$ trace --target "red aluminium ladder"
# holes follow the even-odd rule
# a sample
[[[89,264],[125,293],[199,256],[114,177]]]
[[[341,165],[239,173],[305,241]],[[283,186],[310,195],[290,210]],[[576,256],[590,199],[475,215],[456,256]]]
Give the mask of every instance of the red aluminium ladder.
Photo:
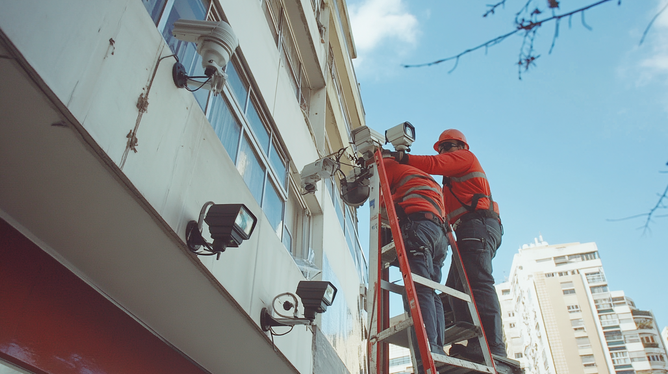
[[[452,249],[452,260],[456,265],[465,290],[461,292],[412,273],[409,264],[383,161],[381,150],[377,149],[374,154],[375,168],[377,172],[372,175],[370,186],[370,228],[369,291],[372,295],[367,300],[367,309],[370,313],[368,349],[370,374],[389,374],[389,344],[399,345],[410,349],[414,369],[417,374],[417,351],[419,351],[424,373],[429,374],[443,373],[454,374],[484,373],[495,374],[496,370],[479,318],[451,227],[447,224],[447,236]],[[444,307],[448,302],[447,297],[453,297],[465,301],[468,305],[473,323],[457,323],[445,330],[445,346],[477,337],[483,353],[483,364],[453,357],[431,353],[415,287],[416,282],[441,292],[440,296],[444,299]],[[389,306],[390,292],[401,294],[405,292],[410,312],[390,319]],[[389,282],[389,267],[398,262],[403,280],[403,287]],[[386,236],[389,244],[383,245],[382,236]],[[415,329],[414,339],[410,333],[411,325]],[[388,230],[392,235],[384,235]]]

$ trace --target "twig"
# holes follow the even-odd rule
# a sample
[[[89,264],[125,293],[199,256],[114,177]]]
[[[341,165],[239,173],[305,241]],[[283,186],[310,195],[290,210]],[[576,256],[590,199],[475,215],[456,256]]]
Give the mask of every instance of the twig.
[[[570,17],[575,14],[579,13],[583,13],[587,10],[597,6],[615,0],[601,0],[594,3],[567,13],[555,15],[541,20],[527,20],[519,17],[523,12],[528,11],[531,1],[528,1],[516,16],[516,28],[512,31],[492,39],[475,47],[466,50],[456,55],[426,63],[414,64],[402,64],[401,66],[405,68],[410,68],[430,66],[453,60],[455,60],[455,66],[449,71],[452,72],[456,68],[460,57],[484,47],[487,48],[500,43],[509,37],[521,31],[525,31],[523,46],[526,44],[526,39],[532,37],[530,33],[544,24],[551,21],[558,21],[565,17]],[[520,61],[517,63],[527,68],[533,64],[533,61],[539,56],[525,55],[520,54]],[[492,14],[494,9],[506,1],[502,1],[492,6]],[[532,16],[536,16],[541,13],[537,9],[532,12]],[[582,18],[583,24],[586,28],[590,28]],[[531,41],[529,50],[533,51],[533,45]],[[622,0],[617,0],[619,6]],[[490,9],[486,14],[490,14]]]
[[[649,224],[650,224],[653,214],[655,218],[664,217],[668,216],[668,215],[654,215],[657,209],[664,209],[668,207],[663,203],[663,199],[668,199],[668,184],[662,195],[660,195],[659,199],[656,204],[649,212],[619,219],[610,219],[606,220],[611,222],[627,220],[639,217],[647,216],[645,223],[641,228],[643,229],[643,234],[650,230]]]
[[[650,22],[645,30],[641,39],[639,43],[641,46],[648,32],[655,21],[668,7],[668,3],[666,3],[663,7],[653,18]]]

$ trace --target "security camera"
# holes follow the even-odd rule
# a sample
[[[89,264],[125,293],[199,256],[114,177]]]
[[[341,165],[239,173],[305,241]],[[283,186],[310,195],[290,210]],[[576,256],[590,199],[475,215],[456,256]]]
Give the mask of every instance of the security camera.
[[[367,126],[362,126],[352,130],[351,133],[352,138],[356,151],[360,153],[364,159],[371,159],[376,148],[380,147],[384,142],[385,140],[381,134]]]
[[[365,167],[354,167],[345,178],[341,179],[341,197],[345,204],[352,207],[357,207],[362,205],[370,197],[370,178],[373,174],[373,169]]]
[[[226,77],[223,69],[227,64],[234,53],[238,45],[238,39],[234,33],[232,27],[227,23],[223,21],[212,21],[188,20],[180,19],[174,23],[172,34],[176,39],[197,43],[197,53],[202,57],[202,66],[208,79],[206,88],[217,94],[222,91]],[[173,73],[175,82],[179,88],[185,87],[188,83],[188,78],[182,65],[178,69],[176,64]],[[201,84],[201,82],[193,82],[193,84]],[[177,78],[181,79],[177,84]]]
[[[415,140],[415,128],[410,122],[406,121],[385,131],[385,139],[386,143],[391,143],[394,147],[396,151],[409,151],[409,148]]]
[[[301,174],[301,185],[308,193],[312,193],[316,191],[316,182],[317,182],[324,178],[332,178],[338,167],[337,162],[329,158],[323,158],[303,167]]]

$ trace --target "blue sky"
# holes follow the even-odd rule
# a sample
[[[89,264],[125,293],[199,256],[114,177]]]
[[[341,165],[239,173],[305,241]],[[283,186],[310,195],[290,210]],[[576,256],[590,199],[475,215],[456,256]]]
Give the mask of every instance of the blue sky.
[[[647,212],[656,205],[668,182],[668,11],[656,20],[642,45],[638,44],[647,25],[668,0],[613,1],[587,11],[584,19],[590,30],[583,26],[581,15],[562,20],[554,49],[548,53],[553,40],[554,23],[545,24],[538,32],[535,47],[537,55],[536,66],[518,78],[517,61],[522,38],[514,35],[498,45],[463,56],[454,71],[452,62],[421,68],[401,68],[401,64],[419,64],[451,56],[512,30],[514,14],[526,1],[510,1],[492,17],[482,18],[489,2],[454,0],[353,0],[348,2],[358,56],[354,62],[366,113],[367,125],[381,132],[408,119],[418,130],[412,154],[433,154],[432,145],[442,130],[453,127],[463,131],[489,177],[495,201],[499,202],[505,229],[503,243],[494,262],[494,274],[498,283],[508,276],[514,253],[540,235],[550,244],[596,242],[612,290],[624,290],[640,309],[653,311],[661,328],[668,325],[668,302],[664,292],[668,285],[668,218],[666,209],[658,210],[648,233],[642,230],[646,217],[620,221],[609,221]],[[563,12],[595,1],[561,0]],[[368,209],[360,209],[360,232],[367,232]]]

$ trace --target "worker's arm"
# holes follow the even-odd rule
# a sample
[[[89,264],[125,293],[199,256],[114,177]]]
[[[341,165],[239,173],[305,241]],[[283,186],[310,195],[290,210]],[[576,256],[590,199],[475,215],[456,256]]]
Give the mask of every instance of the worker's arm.
[[[466,173],[474,162],[475,157],[469,150],[459,150],[459,151],[444,153],[438,155],[428,156],[409,155],[407,163],[429,174],[435,175],[454,176]]]

